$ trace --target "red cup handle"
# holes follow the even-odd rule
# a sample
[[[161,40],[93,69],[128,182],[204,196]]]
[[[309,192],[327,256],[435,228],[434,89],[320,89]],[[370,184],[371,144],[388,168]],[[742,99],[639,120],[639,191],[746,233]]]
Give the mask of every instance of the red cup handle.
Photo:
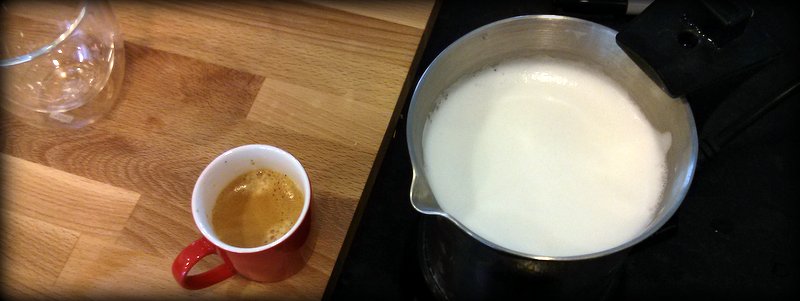
[[[223,259],[224,263],[212,269],[197,275],[188,276],[188,272],[203,258],[216,253],[217,247],[203,236],[183,249],[173,262],[172,269],[173,275],[177,282],[184,288],[194,290],[204,288],[224,280],[232,276],[236,273],[230,261],[224,254],[219,254]]]

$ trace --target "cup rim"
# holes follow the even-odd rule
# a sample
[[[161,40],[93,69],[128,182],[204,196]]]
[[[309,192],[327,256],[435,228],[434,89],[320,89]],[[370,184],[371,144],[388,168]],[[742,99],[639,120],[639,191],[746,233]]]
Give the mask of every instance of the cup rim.
[[[36,48],[26,53],[12,57],[0,58],[0,67],[9,67],[28,62],[50,51],[68,39],[78,27],[82,24],[86,14],[88,5],[88,0],[81,0],[77,6],[78,12],[77,16],[72,20],[68,28],[57,37],[53,41],[38,48]]]
[[[305,169],[297,158],[290,153],[280,148],[271,145],[261,144],[249,144],[236,147],[228,150],[219,155],[206,166],[198,178],[193,189],[191,203],[192,216],[197,227],[203,236],[217,246],[227,251],[237,253],[255,253],[269,249],[280,244],[294,234],[306,217],[310,209],[311,201],[311,183]],[[237,247],[226,243],[221,240],[199,221],[199,215],[214,209],[206,208],[203,213],[199,212],[198,203],[200,199],[198,195],[199,190],[203,181],[211,172],[212,167],[220,164],[229,157],[236,153],[252,149],[259,149],[267,151],[274,151],[285,157],[280,160],[287,160],[301,171],[302,180],[306,185],[302,187],[304,195],[304,204],[301,213],[289,231],[279,238],[265,245],[247,248],[243,247]]]

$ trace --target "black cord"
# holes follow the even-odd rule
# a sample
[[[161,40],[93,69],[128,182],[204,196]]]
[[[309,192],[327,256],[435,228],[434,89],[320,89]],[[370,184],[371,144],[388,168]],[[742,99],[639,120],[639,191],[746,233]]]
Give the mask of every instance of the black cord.
[[[756,109],[745,115],[741,122],[733,122],[721,130],[718,134],[702,139],[700,143],[700,149],[699,160],[701,163],[713,157],[725,146],[742,133],[745,129],[749,127],[774,108],[790,96],[799,91],[800,82],[796,82],[762,106],[757,107]]]

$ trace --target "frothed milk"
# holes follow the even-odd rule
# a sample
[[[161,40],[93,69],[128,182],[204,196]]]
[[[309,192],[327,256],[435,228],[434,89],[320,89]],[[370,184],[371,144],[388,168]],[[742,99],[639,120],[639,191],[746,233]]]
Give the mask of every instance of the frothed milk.
[[[502,247],[524,253],[545,256],[569,256],[586,254],[613,248],[639,235],[651,221],[664,186],[665,176],[665,148],[658,133],[623,89],[600,71],[579,63],[547,57],[530,57],[506,61],[462,78],[441,94],[438,107],[431,115],[424,129],[423,140],[425,171],[433,193],[443,210],[480,236]]]

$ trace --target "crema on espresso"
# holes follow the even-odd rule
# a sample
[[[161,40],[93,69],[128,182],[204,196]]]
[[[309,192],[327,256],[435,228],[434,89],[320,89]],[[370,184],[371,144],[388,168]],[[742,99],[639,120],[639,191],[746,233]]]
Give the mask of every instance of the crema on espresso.
[[[268,169],[256,169],[243,174],[232,181],[220,192],[212,213],[212,226],[214,231],[223,242],[238,247],[250,248],[269,244],[285,235],[294,225],[298,220],[304,206],[304,196],[298,187],[287,175]]]

